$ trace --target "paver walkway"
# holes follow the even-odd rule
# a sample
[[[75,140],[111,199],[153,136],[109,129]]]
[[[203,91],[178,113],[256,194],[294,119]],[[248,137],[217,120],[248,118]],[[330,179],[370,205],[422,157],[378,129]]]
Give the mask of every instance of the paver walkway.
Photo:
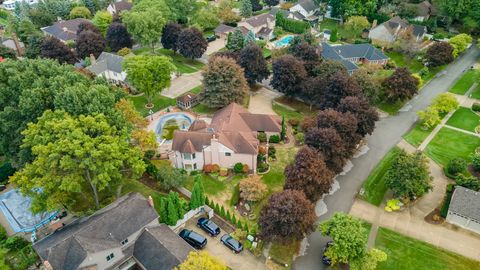
[[[202,81],[202,76],[200,71],[198,72],[187,74],[183,74],[180,76],[172,80],[171,85],[168,89],[162,91],[162,95],[171,98],[175,98],[202,84],[201,79]]]

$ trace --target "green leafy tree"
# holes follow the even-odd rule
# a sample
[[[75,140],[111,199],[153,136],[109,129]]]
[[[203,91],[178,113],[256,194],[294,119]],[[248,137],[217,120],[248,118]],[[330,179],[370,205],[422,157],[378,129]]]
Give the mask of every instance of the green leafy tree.
[[[0,44],[0,57],[14,59],[16,59],[16,54],[14,50],[9,48],[5,46]]]
[[[350,30],[351,31],[357,35],[361,34],[361,32],[363,29],[367,29],[370,25],[369,21],[368,20],[365,16],[352,16],[350,17],[349,17],[345,24],[346,29]]]
[[[401,151],[390,167],[386,172],[385,179],[387,187],[391,189],[396,197],[400,198],[404,198],[412,200],[422,196],[432,188],[432,180],[429,174],[428,161],[424,155],[420,152],[413,154],[409,154],[404,151]]]
[[[240,15],[245,18],[252,16],[253,9],[252,5],[251,0],[241,0],[240,5]]]
[[[70,19],[80,18],[84,18],[86,19],[90,18],[92,14],[88,8],[81,6],[77,7],[75,7],[71,10],[69,15]]]
[[[242,30],[237,29],[233,32],[228,34],[226,48],[230,50],[231,51],[238,51],[242,49],[244,45],[244,37],[241,31]]]
[[[160,217],[160,221],[165,223],[167,222],[168,212],[167,205],[168,207],[168,198],[162,197],[160,200],[159,213]]]
[[[147,96],[147,107],[153,107],[152,101],[154,96],[170,85],[171,75],[176,69],[169,58],[162,56],[133,56],[125,59],[123,66],[127,73],[127,78],[132,85]]]
[[[177,188],[181,186],[187,179],[186,175],[181,173],[178,169],[174,168],[171,166],[162,166],[162,168],[158,170],[158,172],[156,176],[157,179],[160,183],[161,188],[165,190],[169,190],[173,188]]]
[[[15,184],[24,193],[32,197],[32,211],[37,212],[44,210],[52,210],[69,204],[71,194],[84,196],[87,202],[93,198],[95,209],[100,208],[100,197],[111,189],[116,188],[119,196],[124,179],[136,179],[144,172],[145,168],[140,151],[129,147],[127,133],[119,133],[117,129],[109,124],[105,116],[101,114],[94,116],[84,116],[74,117],[62,111],[46,111],[36,124],[31,124],[23,133],[25,137],[22,146],[31,148],[34,159],[11,178],[11,182]]]
[[[218,12],[217,8],[213,5],[208,5],[198,10],[194,15],[191,21],[191,24],[205,31],[205,30],[209,30],[214,29],[220,24],[220,20],[218,16]]]
[[[172,13],[173,19],[180,23],[187,23],[189,19],[195,12],[198,6],[197,1],[195,0],[165,0],[165,4],[168,6]]]
[[[196,178],[195,181],[195,183],[192,189],[190,204],[190,209],[195,209],[201,206],[205,205],[205,198],[203,185],[200,178]]]
[[[215,257],[211,256],[208,252],[204,251],[200,252],[193,252],[193,251],[189,253],[188,258],[177,267],[174,268],[174,270],[196,270],[200,269],[207,270],[225,270],[230,269],[222,261]]]
[[[330,42],[336,42],[338,39],[338,31],[337,29],[333,29],[331,32],[330,39],[329,38]]]
[[[144,46],[149,46],[153,52],[162,35],[162,31],[167,21],[165,14],[157,10],[151,9],[144,11],[131,11],[122,13],[122,22],[126,25],[128,30],[134,38]]]
[[[472,43],[472,37],[467,34],[463,33],[455,36],[449,39],[449,44],[452,45],[453,49],[453,56],[456,57],[466,50],[468,44]]]
[[[451,111],[455,110],[459,107],[459,103],[454,94],[450,93],[442,93],[433,99],[432,104],[433,107],[440,113],[447,113]]]
[[[92,20],[93,24],[98,27],[98,28],[101,32],[104,37],[106,33],[109,26],[112,22],[113,18],[111,14],[109,12],[105,11],[100,11],[96,12]]]
[[[338,17],[347,18],[353,15],[369,15],[375,13],[377,6],[377,0],[328,0],[328,4],[332,7],[331,13],[333,17]]]
[[[248,92],[248,85],[244,75],[244,71],[232,58],[218,56],[210,58],[209,62],[203,73],[203,82],[204,88],[202,94],[203,98],[202,102],[212,108],[220,108],[228,105],[233,102],[241,104],[245,96]]]
[[[425,109],[426,110],[421,110],[417,112],[417,116],[418,115],[420,120],[421,120],[422,125],[425,129],[429,129],[434,127],[440,123],[441,121],[438,111],[434,106],[430,106]]]
[[[372,249],[368,251],[364,257],[358,260],[355,260],[350,263],[350,269],[355,270],[374,270],[376,269],[379,262],[383,262],[387,260],[387,255],[384,251],[374,248],[372,248]]]

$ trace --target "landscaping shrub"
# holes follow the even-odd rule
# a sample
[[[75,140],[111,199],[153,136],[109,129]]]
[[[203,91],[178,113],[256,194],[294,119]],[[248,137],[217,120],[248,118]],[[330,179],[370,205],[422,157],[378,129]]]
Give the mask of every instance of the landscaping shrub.
[[[224,206],[222,205],[220,209],[220,216],[223,218],[225,218],[225,214],[226,215]]]
[[[219,175],[222,176],[227,176],[228,174],[228,169],[226,168],[221,168],[219,172]]]
[[[288,123],[293,127],[295,127],[299,125],[300,121],[297,119],[292,119],[294,118],[290,119],[289,118]]]
[[[124,56],[128,55],[132,52],[131,49],[127,48],[123,48],[121,49],[116,53],[120,56]]]
[[[269,143],[279,143],[280,141],[280,136],[275,134],[275,135],[270,136],[269,139]]]
[[[212,173],[216,173],[220,171],[220,166],[217,164],[213,164],[212,167]]]
[[[145,160],[144,158],[144,162],[147,164],[146,169],[146,173],[152,177],[154,177],[155,178],[158,172],[158,168],[152,163],[151,162],[150,160]]]
[[[304,133],[300,132],[296,134],[295,137],[296,140],[299,145],[303,145],[304,143]]]
[[[445,35],[442,33],[436,33],[433,35],[433,39],[436,40],[441,40],[445,38]]]
[[[267,141],[267,137],[266,133],[262,132],[259,132],[257,135],[257,139],[261,142],[265,142]]]
[[[456,181],[457,185],[476,191],[480,191],[480,180],[475,177],[471,176],[465,176],[461,174],[460,174],[455,178],[455,183]]]
[[[452,184],[448,184],[450,185],[447,185],[446,195],[444,199],[442,207],[440,211],[440,216],[444,217],[445,219],[448,213],[448,209],[450,204],[451,198],[453,194],[454,189],[454,185]]]
[[[6,162],[0,166],[0,183],[4,183],[7,182],[8,178],[15,173],[15,169],[13,168],[9,162]]]
[[[239,162],[235,164],[234,167],[234,172],[237,173],[242,173],[243,171],[243,164]]]
[[[262,173],[262,172],[266,172],[268,170],[269,166],[267,163],[259,163],[257,167],[257,170]]]
[[[306,32],[306,30],[310,28],[310,27],[309,23],[302,21],[295,20],[286,18],[285,17],[282,12],[277,12],[276,17],[276,26],[281,27],[286,31],[297,34],[302,34]]]
[[[476,153],[472,155],[472,164],[473,168],[477,171],[480,171],[480,154]]]
[[[15,251],[19,250],[23,248],[29,244],[26,240],[21,237],[17,236],[12,236],[7,239],[3,245],[3,246],[11,251]]]
[[[480,103],[475,103],[477,102],[473,103],[471,108],[472,108],[473,111],[478,112],[480,111]]]
[[[227,210],[226,213],[225,219],[229,222],[231,222],[231,215],[229,210]]]
[[[194,176],[200,174],[200,171],[196,170],[194,170],[190,172],[190,176]]]
[[[233,206],[237,205],[239,201],[240,197],[240,191],[239,184],[236,184],[234,187],[230,201],[230,205]]]
[[[213,169],[213,165],[211,164],[205,164],[203,167],[203,169],[204,173],[208,173],[207,174],[212,172]]]
[[[274,146],[270,146],[268,149],[268,156],[274,159],[276,159],[276,150]]]
[[[338,33],[337,29],[333,29],[330,36],[330,42],[336,42],[338,39]]]
[[[155,156],[156,152],[155,150],[147,150],[146,152],[145,150],[144,157],[146,159],[150,159],[150,160]]]
[[[246,174],[247,173],[248,173],[250,169],[248,165],[247,164],[243,164],[242,168],[242,172]]]
[[[447,172],[450,174],[455,176],[456,175],[464,171],[467,165],[467,163],[464,159],[460,158],[455,158],[451,160],[450,160],[446,167]]]
[[[259,146],[259,155],[266,155],[267,151],[265,146]]]
[[[7,234],[5,228],[2,227],[4,226],[0,226],[0,246],[2,242],[3,243],[7,238]]]

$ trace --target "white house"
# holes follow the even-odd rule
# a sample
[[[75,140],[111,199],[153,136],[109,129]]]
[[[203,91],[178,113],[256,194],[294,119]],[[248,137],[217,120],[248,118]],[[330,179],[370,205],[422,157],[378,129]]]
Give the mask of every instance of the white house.
[[[270,40],[274,38],[273,31],[275,27],[275,17],[271,14],[266,13],[251,17],[242,21],[238,23],[238,28],[242,29],[243,28],[254,33],[256,37],[266,40]]]
[[[121,13],[119,12],[126,11],[130,11],[133,5],[131,2],[125,1],[118,1],[113,3],[112,3],[107,7],[107,11],[112,15],[117,14],[117,15]]]
[[[7,0],[3,2],[2,7],[6,9],[6,10],[10,10],[10,11],[15,9],[15,6],[17,2],[20,4],[22,3],[22,1],[29,4],[30,5],[37,4],[38,2],[38,0]]]
[[[121,85],[126,85],[125,79],[126,81],[127,73],[122,69],[122,65],[124,58],[121,56],[106,52],[102,52],[98,58],[99,59],[95,59],[92,55],[91,60],[91,65],[87,69],[96,75],[105,77],[108,81],[114,84]]]
[[[307,20],[309,21],[318,19],[317,13],[320,9],[319,8],[314,2],[313,0],[300,0],[300,1],[289,9],[290,12],[289,17],[290,18],[298,20]]]
[[[460,186],[456,186],[455,190],[452,196],[447,215],[446,220],[450,223],[471,231],[475,232],[480,234],[480,192],[468,189]]]

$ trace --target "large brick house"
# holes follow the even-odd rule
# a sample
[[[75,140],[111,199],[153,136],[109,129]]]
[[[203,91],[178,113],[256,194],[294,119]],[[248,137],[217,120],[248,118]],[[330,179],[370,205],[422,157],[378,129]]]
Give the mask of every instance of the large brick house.
[[[260,143],[256,136],[260,132],[266,132],[267,138],[274,134],[279,135],[281,131],[281,121],[280,117],[274,115],[260,114],[253,114],[249,112],[243,107],[235,103],[233,103],[228,106],[215,113],[210,124],[202,120],[195,120],[187,131],[176,130],[174,134],[172,146],[172,151],[169,157],[173,165],[177,168],[181,168],[188,171],[195,170],[201,170],[205,164],[218,164],[220,167],[231,168],[237,163],[247,164],[252,171],[256,171],[257,165],[257,157]]]

